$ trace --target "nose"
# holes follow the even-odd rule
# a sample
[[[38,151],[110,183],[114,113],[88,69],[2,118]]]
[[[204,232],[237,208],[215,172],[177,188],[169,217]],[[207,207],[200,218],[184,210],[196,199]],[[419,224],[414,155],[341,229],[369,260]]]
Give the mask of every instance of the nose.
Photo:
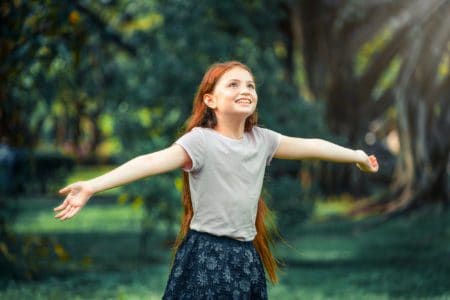
[[[241,89],[240,94],[245,95],[250,95],[252,93],[249,87],[245,86]]]

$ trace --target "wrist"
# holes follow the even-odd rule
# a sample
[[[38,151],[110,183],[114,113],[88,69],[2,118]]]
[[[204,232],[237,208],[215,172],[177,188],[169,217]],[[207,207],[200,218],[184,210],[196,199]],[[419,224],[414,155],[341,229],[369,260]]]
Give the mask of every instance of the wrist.
[[[98,193],[98,191],[95,186],[94,182],[91,181],[93,180],[91,180],[83,182],[85,183],[85,190],[88,194],[92,195],[96,193],[97,191]]]
[[[354,156],[356,156],[355,163],[365,163],[367,161],[367,157],[366,153],[362,150],[358,149],[359,150],[354,150],[356,155]]]

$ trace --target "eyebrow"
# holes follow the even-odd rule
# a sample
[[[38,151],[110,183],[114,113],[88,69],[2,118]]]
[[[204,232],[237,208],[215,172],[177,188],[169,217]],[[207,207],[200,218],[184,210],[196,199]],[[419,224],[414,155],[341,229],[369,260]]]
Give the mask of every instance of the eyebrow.
[[[239,82],[242,80],[236,79],[229,79],[229,81],[239,81]],[[250,83],[251,83],[255,84],[256,83],[252,80],[250,80],[245,82]]]

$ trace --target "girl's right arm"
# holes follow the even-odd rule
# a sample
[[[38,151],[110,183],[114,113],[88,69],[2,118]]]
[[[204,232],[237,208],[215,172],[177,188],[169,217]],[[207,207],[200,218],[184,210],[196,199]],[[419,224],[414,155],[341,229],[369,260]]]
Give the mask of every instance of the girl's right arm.
[[[87,202],[95,193],[132,182],[142,178],[170,171],[184,166],[185,167],[191,163],[190,157],[181,146],[175,144],[166,149],[148,154],[139,156],[125,163],[113,170],[105,174],[87,181],[76,182],[61,189],[59,193],[67,196],[62,204],[53,210],[58,213],[54,217],[64,221],[74,216]]]
[[[278,148],[275,153],[275,158],[290,159],[316,159],[336,162],[349,163],[355,163],[359,169],[365,172],[377,172],[379,168],[377,160],[374,155],[368,156],[363,150],[355,150],[343,147],[325,140],[319,139],[308,139],[284,136],[282,136]]]

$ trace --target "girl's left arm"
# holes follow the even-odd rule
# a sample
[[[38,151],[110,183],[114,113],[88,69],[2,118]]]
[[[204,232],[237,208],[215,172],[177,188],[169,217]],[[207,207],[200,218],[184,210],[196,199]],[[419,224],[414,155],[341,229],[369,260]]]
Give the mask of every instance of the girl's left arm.
[[[373,155],[368,156],[363,150],[352,150],[321,139],[309,139],[281,136],[280,143],[274,155],[275,158],[288,159],[315,159],[345,163],[355,163],[359,169],[365,172],[377,172],[379,167],[376,157]]]

